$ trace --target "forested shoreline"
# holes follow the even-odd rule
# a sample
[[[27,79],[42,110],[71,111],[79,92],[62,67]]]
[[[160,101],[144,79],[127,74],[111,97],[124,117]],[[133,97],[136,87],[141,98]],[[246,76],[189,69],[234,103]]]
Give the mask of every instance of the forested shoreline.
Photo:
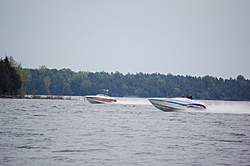
[[[104,71],[100,72],[83,72],[85,71],[75,72],[70,69],[49,69],[43,65],[38,68],[40,69],[25,69],[21,68],[21,64],[14,61],[10,56],[11,62],[7,59],[1,59],[1,63],[0,68],[1,72],[0,77],[0,85],[1,95],[6,94],[19,94],[20,96],[24,96],[24,94],[35,95],[58,95],[81,96],[100,93],[104,89],[108,89],[110,96],[123,97],[174,97],[191,94],[195,99],[218,100],[227,100],[250,101],[250,80],[246,79],[242,75],[238,75],[236,79],[226,79],[209,76],[199,77],[174,75],[170,73],[166,75],[158,73],[149,74],[145,73],[139,73],[133,74],[127,73],[125,75],[117,71],[113,73],[109,73]],[[17,84],[10,83],[12,81],[16,82]]]
[[[63,69],[59,70],[55,69],[49,69],[45,66],[42,66],[38,69],[23,69],[28,73],[30,82],[26,86],[25,90],[27,94],[34,94],[47,95],[49,94],[58,95],[56,94],[81,96],[100,93],[102,89],[109,89],[109,96],[124,97],[173,97],[190,94],[196,99],[219,100],[239,100],[250,101],[250,80],[246,80],[241,74],[235,79],[223,79],[210,76],[200,77],[184,76],[168,74],[166,75],[158,73],[148,74],[142,73],[132,74],[128,73],[125,75],[117,71],[115,73],[101,72],[75,72],[70,69]]]

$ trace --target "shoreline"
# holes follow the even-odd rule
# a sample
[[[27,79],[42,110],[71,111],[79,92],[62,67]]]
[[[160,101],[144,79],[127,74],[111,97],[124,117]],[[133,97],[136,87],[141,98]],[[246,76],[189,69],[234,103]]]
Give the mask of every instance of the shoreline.
[[[5,99],[44,99],[59,100],[75,100],[77,99],[73,99],[71,96],[65,97],[62,96],[64,95],[47,95],[49,96],[43,95],[34,95],[36,96],[30,95],[31,96],[25,95],[27,96],[22,97],[19,95],[0,95],[0,98]]]

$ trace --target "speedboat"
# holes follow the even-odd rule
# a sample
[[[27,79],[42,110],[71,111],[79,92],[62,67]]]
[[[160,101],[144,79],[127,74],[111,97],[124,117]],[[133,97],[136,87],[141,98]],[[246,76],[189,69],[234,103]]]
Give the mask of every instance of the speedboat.
[[[206,109],[206,104],[200,101],[194,100],[188,98],[182,97],[177,97],[175,98],[148,98],[148,99],[152,104],[153,105],[157,108],[164,111],[171,111],[180,110],[197,109]]]
[[[113,97],[111,97],[105,94],[99,94],[95,95],[88,95],[84,97],[91,103],[94,104],[101,104],[108,103],[112,103],[118,101]]]

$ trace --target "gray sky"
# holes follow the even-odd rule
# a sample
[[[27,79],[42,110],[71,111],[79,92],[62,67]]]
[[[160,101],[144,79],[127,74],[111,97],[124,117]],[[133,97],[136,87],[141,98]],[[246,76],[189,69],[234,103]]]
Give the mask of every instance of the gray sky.
[[[207,75],[225,78],[236,78],[239,74],[243,75],[246,79],[250,79],[250,0],[244,0],[0,0],[0,57],[4,57],[5,53],[9,56],[13,56],[16,61],[21,62],[23,68],[39,68],[42,64],[50,68],[69,68],[74,71],[89,71],[93,72],[100,71],[113,72],[118,71],[124,74],[141,72],[146,73],[156,73],[180,75],[203,76]]]

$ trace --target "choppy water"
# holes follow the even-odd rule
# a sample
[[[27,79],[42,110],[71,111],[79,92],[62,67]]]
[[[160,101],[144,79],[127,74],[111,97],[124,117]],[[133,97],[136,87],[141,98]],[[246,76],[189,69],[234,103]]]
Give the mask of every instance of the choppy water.
[[[208,109],[203,111],[187,112],[164,112],[157,109],[150,104],[146,99],[130,98],[118,98],[118,103],[114,104],[98,105],[94,105],[82,100],[42,100],[8,99],[0,99],[0,165],[89,165],[93,166],[98,165],[197,165],[250,165],[250,102],[236,102],[206,101]]]

